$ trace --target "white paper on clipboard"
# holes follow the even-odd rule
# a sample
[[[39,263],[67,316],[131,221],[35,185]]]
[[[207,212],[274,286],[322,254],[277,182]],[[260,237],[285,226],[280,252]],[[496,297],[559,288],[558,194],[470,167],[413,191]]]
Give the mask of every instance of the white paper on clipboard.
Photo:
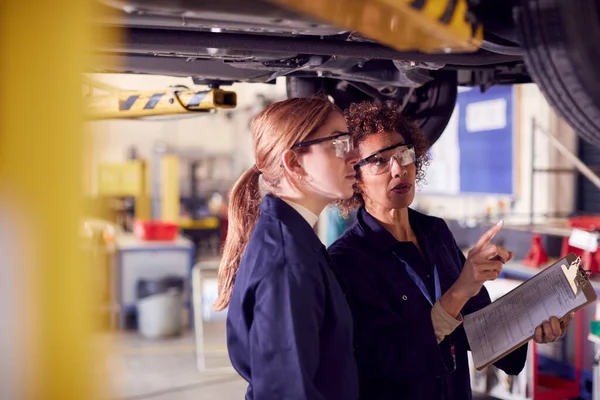
[[[464,317],[464,326],[470,346],[475,367],[479,369],[511,351],[518,345],[527,341],[534,335],[535,328],[552,316],[561,318],[589,301],[582,289],[575,294],[561,266],[567,263],[563,259],[546,270],[525,282],[504,296],[483,309]]]

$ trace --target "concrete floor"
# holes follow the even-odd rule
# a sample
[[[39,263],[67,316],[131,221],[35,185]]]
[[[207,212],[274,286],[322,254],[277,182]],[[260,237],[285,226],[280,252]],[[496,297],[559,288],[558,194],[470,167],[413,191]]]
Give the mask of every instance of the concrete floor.
[[[215,339],[215,335],[208,335],[207,345],[206,370],[200,372],[197,366],[195,339],[191,333],[187,333],[180,337],[170,339],[154,340],[145,339],[136,333],[126,333],[99,338],[102,348],[107,350],[106,363],[103,371],[110,386],[109,400],[239,400],[243,400],[247,384],[237,374],[231,366],[223,345],[222,335]],[[484,397],[476,397],[480,400]]]
[[[198,371],[194,337],[189,333],[177,338],[158,340],[148,340],[135,333],[129,333],[110,338],[109,353],[106,366],[107,378],[111,388],[109,400],[142,400],[146,399],[161,400],[238,400],[244,398],[246,384],[231,367],[227,356],[221,352],[213,352],[207,355],[207,370],[202,372]]]

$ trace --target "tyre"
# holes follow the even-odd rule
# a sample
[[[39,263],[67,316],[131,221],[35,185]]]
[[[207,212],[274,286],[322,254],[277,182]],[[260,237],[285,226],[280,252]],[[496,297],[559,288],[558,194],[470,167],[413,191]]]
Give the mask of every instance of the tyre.
[[[413,92],[403,111],[404,115],[413,120],[419,125],[429,142],[430,146],[437,141],[445,129],[452,115],[456,101],[457,93],[457,77],[455,71],[438,71],[433,74],[434,79]],[[297,77],[287,77],[287,97],[307,97],[319,93],[329,94],[340,108],[345,109],[355,102],[374,100],[371,96],[349,84],[332,79],[328,79]]]
[[[515,18],[520,41],[524,51],[524,59],[530,75],[537,84],[547,100],[557,113],[568,122],[585,141],[600,148],[600,69],[598,65],[600,58],[600,49],[597,44],[600,40],[600,0],[520,0],[520,6],[516,9]]]
[[[430,146],[436,142],[444,131],[451,118],[456,104],[458,88],[457,75],[455,71],[438,71],[433,75],[434,79],[418,89],[414,92],[404,110],[404,114],[409,118],[414,120],[427,137]]]

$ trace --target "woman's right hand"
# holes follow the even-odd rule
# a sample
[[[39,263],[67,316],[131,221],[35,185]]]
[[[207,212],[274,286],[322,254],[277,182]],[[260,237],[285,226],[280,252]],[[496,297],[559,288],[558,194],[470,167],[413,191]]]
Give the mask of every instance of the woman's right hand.
[[[503,264],[511,260],[514,254],[497,245],[489,243],[503,227],[503,222],[501,221],[483,234],[475,245],[469,252],[463,269],[459,277],[451,287],[439,300],[441,305],[447,313],[457,319],[462,309],[469,299],[478,294],[486,281],[494,280],[501,274]]]
[[[511,260],[513,254],[500,246],[489,243],[503,227],[503,222],[500,221],[481,236],[477,243],[468,253],[467,259],[460,276],[454,284],[454,289],[467,298],[471,298],[479,293],[484,283],[490,280],[494,280],[501,274],[503,264]]]

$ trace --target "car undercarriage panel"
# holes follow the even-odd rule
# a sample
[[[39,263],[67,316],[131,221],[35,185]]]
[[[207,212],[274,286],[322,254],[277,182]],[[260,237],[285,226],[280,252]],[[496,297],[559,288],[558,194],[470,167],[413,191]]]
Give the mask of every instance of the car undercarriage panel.
[[[104,54],[95,57],[93,61],[93,72],[120,73],[133,73],[199,77],[216,80],[231,81],[266,82],[271,74],[265,71],[237,68],[231,67],[220,60],[198,59],[190,61],[180,57],[158,57],[150,55],[128,54]]]
[[[360,86],[363,90],[385,93],[393,92],[397,88],[418,87],[431,80],[431,72],[442,68],[459,70],[459,84],[489,86],[494,84],[527,81],[528,77],[522,66],[522,57],[518,55],[507,55],[481,50],[471,53],[451,53],[436,54],[413,51],[399,51],[372,41],[352,31],[348,31],[263,0],[222,0],[218,2],[203,0],[165,1],[161,0],[137,1],[107,0],[102,3],[110,9],[96,22],[126,28],[118,41],[99,47],[95,71],[146,73],[173,75],[223,81],[270,82],[281,76],[317,77],[335,79]]]
[[[106,1],[102,2],[110,8],[98,21],[104,24],[127,27],[152,27],[166,29],[223,31],[252,34],[265,34],[290,36],[305,35],[329,36],[343,34],[346,30],[305,16],[263,0],[221,0],[217,1],[209,0],[189,0],[167,1],[158,0],[138,1]]]

